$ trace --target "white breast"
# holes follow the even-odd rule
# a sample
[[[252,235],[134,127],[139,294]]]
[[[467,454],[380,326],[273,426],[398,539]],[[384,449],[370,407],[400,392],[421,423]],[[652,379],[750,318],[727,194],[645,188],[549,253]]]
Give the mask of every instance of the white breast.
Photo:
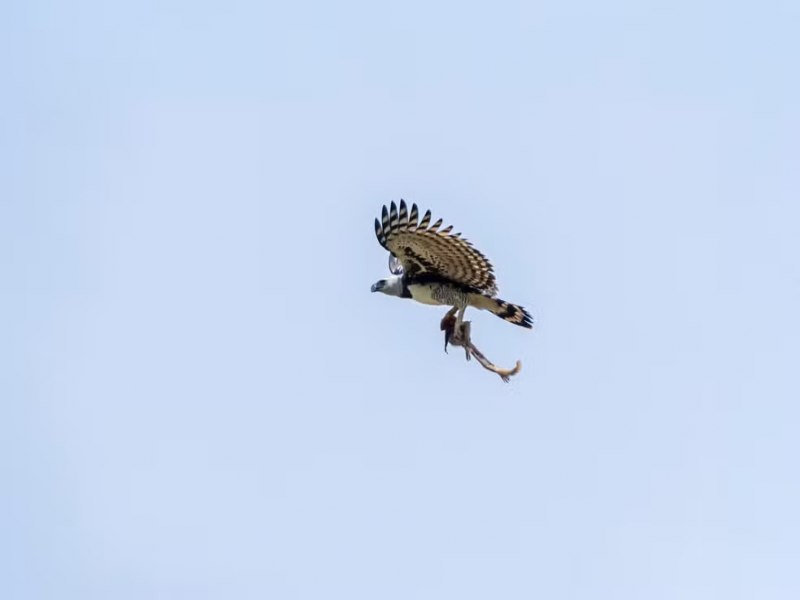
[[[418,302],[431,305],[441,305],[442,303],[433,298],[433,290],[434,286],[431,284],[425,284],[421,285],[417,284],[410,284],[408,287],[413,299]]]

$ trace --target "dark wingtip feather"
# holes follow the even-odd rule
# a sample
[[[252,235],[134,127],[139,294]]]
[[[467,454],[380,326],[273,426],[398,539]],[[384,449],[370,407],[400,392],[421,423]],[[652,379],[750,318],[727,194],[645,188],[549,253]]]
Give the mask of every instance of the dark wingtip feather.
[[[376,218],[374,223],[376,236],[380,244],[385,247],[385,235],[382,227],[380,221]]]
[[[413,231],[417,229],[418,223],[418,209],[416,203],[412,204],[412,205],[409,217],[408,230]]]
[[[399,217],[398,224],[401,229],[406,228],[408,224],[408,212],[407,207],[405,201],[401,199],[399,207]]]
[[[432,215],[430,210],[427,210],[419,224],[419,229],[425,229],[428,227]]]

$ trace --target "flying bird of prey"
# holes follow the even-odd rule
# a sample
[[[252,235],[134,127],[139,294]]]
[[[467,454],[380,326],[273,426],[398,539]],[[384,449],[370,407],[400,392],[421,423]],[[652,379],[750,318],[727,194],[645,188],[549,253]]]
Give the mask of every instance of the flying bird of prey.
[[[523,307],[496,298],[497,288],[493,267],[487,258],[458,233],[452,234],[452,225],[440,230],[442,219],[430,226],[431,212],[427,211],[419,222],[417,204],[412,204],[410,214],[404,201],[400,200],[399,209],[392,201],[389,209],[383,206],[381,220],[375,219],[375,230],[379,243],[390,252],[389,265],[392,277],[380,280],[372,285],[371,291],[415,300],[423,304],[452,306],[458,309],[454,327],[460,332],[465,310],[469,306],[489,311],[508,322],[531,329],[533,322],[531,316]]]

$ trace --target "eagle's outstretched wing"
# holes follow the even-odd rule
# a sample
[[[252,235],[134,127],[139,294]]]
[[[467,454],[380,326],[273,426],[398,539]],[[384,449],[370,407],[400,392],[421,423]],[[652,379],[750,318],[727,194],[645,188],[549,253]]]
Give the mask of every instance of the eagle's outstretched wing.
[[[383,207],[381,220],[375,219],[375,230],[379,243],[396,257],[402,265],[407,277],[416,277],[426,274],[470,287],[491,296],[498,292],[492,265],[487,258],[458,233],[451,235],[452,226],[439,230],[442,223],[441,219],[429,226],[432,214],[428,210],[418,223],[418,207],[413,203],[409,214],[405,201],[400,199],[399,212],[395,203],[391,202],[389,209]]]

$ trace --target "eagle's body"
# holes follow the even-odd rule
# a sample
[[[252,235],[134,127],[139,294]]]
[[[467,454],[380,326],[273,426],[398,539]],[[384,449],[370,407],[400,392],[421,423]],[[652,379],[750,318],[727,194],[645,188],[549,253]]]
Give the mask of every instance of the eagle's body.
[[[388,211],[384,205],[381,220],[375,219],[375,230],[379,243],[391,253],[390,264],[396,276],[374,283],[372,290],[400,297],[413,299],[423,304],[452,306],[459,309],[456,319],[457,327],[461,325],[465,308],[469,306],[487,310],[512,323],[528,328],[532,327],[532,319],[524,308],[496,298],[497,287],[491,263],[465,239],[458,234],[451,234],[452,226],[439,230],[441,219],[429,227],[431,214],[428,210],[419,223],[417,205],[412,205],[410,215],[402,199],[399,208],[392,202]]]
[[[413,299],[423,304],[456,306],[460,308],[469,305],[469,291],[447,281],[426,281],[421,278],[406,277],[400,275],[385,280],[385,287],[376,291],[385,291],[390,294]],[[400,293],[392,293],[395,288]]]
[[[424,304],[455,306],[459,308],[464,308],[469,305],[469,293],[458,286],[448,283],[415,283],[413,282],[408,285],[413,299]]]

